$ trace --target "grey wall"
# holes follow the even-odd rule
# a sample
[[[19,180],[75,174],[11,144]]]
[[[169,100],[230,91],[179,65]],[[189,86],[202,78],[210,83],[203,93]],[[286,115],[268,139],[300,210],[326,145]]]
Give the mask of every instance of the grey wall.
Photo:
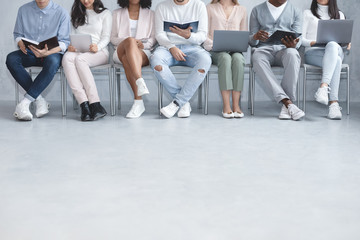
[[[0,40],[0,100],[14,100],[14,81],[7,69],[5,65],[6,55],[10,52],[16,49],[13,39],[12,34],[18,8],[30,0],[22,0],[10,1],[0,0],[7,6],[0,9],[1,22],[0,29],[2,36]],[[350,55],[346,57],[346,61],[351,65],[351,99],[356,102],[360,102],[360,86],[359,82],[360,70],[360,59],[357,57],[360,53],[359,45],[360,37],[360,32],[354,30],[352,49]],[[358,9],[360,6],[360,0],[337,0],[341,9],[349,19],[355,19],[355,29],[358,29],[359,19]],[[45,94],[49,100],[60,100],[60,86],[58,81],[53,81]],[[221,101],[216,78],[210,82],[210,101]],[[106,83],[98,81],[98,87],[101,99],[108,100],[108,87]],[[148,85],[152,94],[145,101],[156,101],[157,97],[156,81],[149,81]],[[240,4],[246,6],[249,14],[254,6],[265,0],[239,0]],[[131,101],[130,89],[126,83],[122,81],[122,97],[123,101]],[[311,0],[289,0],[296,6],[301,9],[305,9],[310,6]],[[70,11],[73,0],[53,0],[60,4],[66,9]],[[313,93],[318,85],[318,82],[314,81],[309,84],[308,99],[312,99]],[[102,0],[106,7],[112,10],[117,8],[116,0]],[[257,87],[256,100],[266,100],[269,98]],[[340,94],[341,99],[345,99],[345,85],[341,85]],[[154,0],[152,9],[162,0]],[[246,81],[243,97],[246,99],[247,83]],[[206,0],[205,3],[211,2]]]

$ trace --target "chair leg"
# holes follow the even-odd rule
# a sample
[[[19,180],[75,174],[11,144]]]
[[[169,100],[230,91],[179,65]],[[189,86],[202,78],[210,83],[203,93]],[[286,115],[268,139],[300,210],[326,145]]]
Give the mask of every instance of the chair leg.
[[[204,85],[204,83],[203,83],[199,86],[198,91],[198,109],[201,109],[202,107],[202,92]],[[206,75],[205,80],[207,76],[208,75]]]
[[[62,111],[62,115],[64,118],[67,114],[67,106],[66,91],[67,87],[66,82],[66,80],[64,76],[63,70],[64,69],[60,68],[60,74],[61,90],[61,97]]]
[[[297,105],[300,109],[300,72],[299,75],[297,83]]]
[[[210,78],[209,74],[208,74],[205,79],[204,91],[205,93],[205,115],[208,115],[208,106],[209,90],[209,86]]]
[[[254,115],[254,99],[255,89],[255,85],[256,75],[254,71],[252,73],[252,78],[251,83],[252,81],[251,88],[251,115]]]
[[[303,80],[303,110],[305,114],[306,111],[306,87],[307,75],[307,71],[306,67],[304,67],[304,71],[303,75],[304,73]]]
[[[159,80],[158,83],[158,101],[159,115],[161,115],[160,109],[162,108],[163,102],[162,104],[163,91],[163,87],[161,83],[160,82]]]
[[[350,115],[350,71],[349,67],[346,67],[347,75],[347,115]]]
[[[112,74],[113,76],[112,69],[113,68],[109,68],[108,71],[109,83],[109,87],[110,103],[110,112],[111,116],[114,116],[115,114],[114,108],[114,104],[113,87],[113,81]]]
[[[73,104],[73,108],[74,110],[78,110],[78,104],[76,99],[74,95],[75,94],[72,94]]]
[[[117,82],[117,86],[118,102],[118,110],[121,110],[121,73],[120,68],[118,73],[115,69],[115,73]]]
[[[248,109],[251,109],[251,88],[252,80],[251,82],[252,76],[252,69],[253,68],[249,67],[249,78],[248,93]]]

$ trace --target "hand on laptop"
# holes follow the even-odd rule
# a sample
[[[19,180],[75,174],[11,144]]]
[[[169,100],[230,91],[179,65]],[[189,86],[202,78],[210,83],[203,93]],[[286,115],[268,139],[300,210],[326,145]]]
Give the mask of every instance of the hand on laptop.
[[[180,49],[176,47],[172,47],[171,49],[170,47],[170,52],[174,58],[178,61],[186,61],[185,56],[186,58],[186,54],[183,53]]]
[[[258,40],[264,42],[269,38],[269,33],[265,31],[261,30],[260,30],[253,36],[254,40]]]
[[[67,52],[76,52],[76,48],[74,46],[70,45],[69,45],[67,50],[69,51]]]
[[[350,42],[347,46],[347,50],[350,50],[351,48],[351,44]]]
[[[186,29],[182,29],[176,26],[172,26],[174,27],[169,27],[170,30],[174,33],[185,38],[186,39],[190,38],[191,34],[191,30],[192,28],[191,26]]]
[[[285,38],[281,39],[282,43],[287,47],[285,48],[296,48],[296,46],[300,39],[298,38],[295,39],[290,36],[288,37],[289,36],[285,36]]]

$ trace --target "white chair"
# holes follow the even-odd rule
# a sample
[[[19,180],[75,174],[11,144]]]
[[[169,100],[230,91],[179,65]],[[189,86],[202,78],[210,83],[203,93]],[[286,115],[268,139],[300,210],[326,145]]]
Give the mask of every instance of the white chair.
[[[59,78],[61,85],[61,98],[62,112],[62,116],[66,116],[66,83],[63,72],[63,68],[61,66],[56,73],[59,73]],[[33,74],[37,74],[41,72],[42,71],[42,67],[37,66],[33,66],[31,67],[25,68],[26,70],[29,74],[32,79],[33,79]],[[19,102],[19,85],[15,80],[15,98],[16,106]]]
[[[322,75],[322,68],[307,64],[303,64],[304,71],[303,76],[303,110],[305,113],[306,107],[306,87],[307,79],[308,75]],[[348,64],[342,64],[341,73],[342,77],[343,76],[345,75],[347,90],[346,102],[347,108],[347,112],[348,116],[350,113],[350,68]]]

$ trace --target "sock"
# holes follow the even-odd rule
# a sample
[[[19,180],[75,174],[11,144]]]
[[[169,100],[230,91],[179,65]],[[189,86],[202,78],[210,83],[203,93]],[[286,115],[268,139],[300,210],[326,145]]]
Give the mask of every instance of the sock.
[[[36,99],[37,100],[39,100],[43,98],[40,94]]]

